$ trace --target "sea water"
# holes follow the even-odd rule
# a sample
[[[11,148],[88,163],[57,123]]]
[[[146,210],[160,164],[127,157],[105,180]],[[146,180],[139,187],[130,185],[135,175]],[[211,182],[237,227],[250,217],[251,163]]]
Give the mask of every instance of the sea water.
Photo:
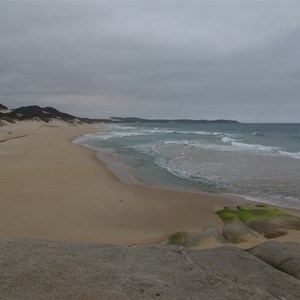
[[[219,123],[201,124],[171,124],[143,124],[103,125],[98,132],[84,135],[76,140],[76,142],[93,148],[108,149],[114,153],[118,160],[130,166],[132,177],[141,182],[161,187],[199,191],[220,192],[242,195],[249,199],[265,202],[287,207],[300,208],[300,124],[251,124],[233,123],[223,124]]]

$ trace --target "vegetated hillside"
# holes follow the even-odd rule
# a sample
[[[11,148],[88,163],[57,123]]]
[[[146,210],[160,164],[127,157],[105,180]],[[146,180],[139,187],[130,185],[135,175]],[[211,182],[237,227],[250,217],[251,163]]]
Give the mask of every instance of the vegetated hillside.
[[[40,120],[46,122],[53,120],[59,120],[67,122],[74,124],[86,123],[90,124],[103,122],[108,123],[239,123],[238,121],[228,120],[218,119],[220,120],[207,120],[177,119],[170,120],[168,119],[147,119],[132,117],[113,117],[110,119],[96,119],[77,117],[67,113],[62,112],[52,107],[41,107],[36,105],[19,107],[19,108],[9,110],[6,106],[0,104],[0,125],[2,120],[10,123],[14,123],[15,121],[34,120]]]
[[[1,110],[4,111],[8,110],[8,108],[2,104],[0,102],[0,112]]]
[[[45,107],[45,108],[35,105],[31,106],[26,106],[14,109],[9,112],[4,113],[0,113],[0,121],[6,121],[12,123],[16,121],[33,120],[40,120],[46,122],[53,120],[59,120],[75,124],[76,123],[86,123],[90,124],[100,122],[111,122],[111,120],[99,119],[93,119],[77,117],[60,111],[54,108],[50,107]]]

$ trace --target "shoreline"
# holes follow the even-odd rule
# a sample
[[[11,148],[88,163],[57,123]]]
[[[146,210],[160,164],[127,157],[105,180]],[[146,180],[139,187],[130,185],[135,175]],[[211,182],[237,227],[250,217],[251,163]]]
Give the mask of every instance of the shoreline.
[[[1,144],[0,157],[2,166],[1,185],[0,236],[31,237],[65,240],[90,241],[116,244],[147,243],[157,243],[165,241],[168,235],[181,230],[198,230],[205,226],[222,226],[222,222],[213,211],[232,202],[228,199],[224,199],[219,196],[203,196],[185,192],[170,191],[141,186],[128,185],[119,181],[96,156],[94,151],[75,145],[71,141],[76,137],[94,130],[91,125],[74,127],[68,124],[59,123],[49,126],[39,122],[24,122],[8,126],[14,134],[21,134],[25,132],[28,136],[23,139],[14,139]]]
[[[169,235],[178,231],[199,231],[206,226],[213,226],[221,230],[223,226],[223,222],[214,212],[224,207],[238,204],[231,197],[218,194],[204,194],[182,191],[166,190],[159,188],[124,183],[119,180],[96,155],[95,151],[72,143],[75,137],[97,130],[90,125],[73,126],[59,121],[46,125],[41,122],[25,122],[9,126],[14,135],[27,134],[26,138],[10,140],[0,144],[0,159],[2,170],[0,177],[1,187],[0,208],[0,237],[22,237],[43,238],[55,240],[69,240],[85,242],[98,242],[110,244],[137,244],[164,243]],[[257,239],[238,247],[248,247],[260,243],[263,239]],[[208,241],[202,248],[210,248],[219,245]],[[293,240],[300,240],[300,235],[289,237]],[[293,214],[300,215],[296,210],[291,210]],[[283,240],[289,239],[286,235]]]
[[[81,144],[80,142],[76,142],[76,139],[81,137],[84,135],[79,135],[70,140],[73,144],[90,151],[95,154],[98,159],[99,163],[103,164],[110,173],[121,183],[130,185],[135,186],[139,186],[152,189],[168,191],[175,192],[181,192],[188,193],[197,194],[210,197],[216,195],[222,198],[228,199],[233,203],[261,203],[263,202],[248,200],[242,195],[238,195],[227,193],[203,191],[199,190],[192,190],[188,189],[154,185],[138,179],[133,176],[131,171],[132,167],[119,159],[113,149],[107,149],[99,147],[95,147],[85,144]],[[94,132],[98,132],[99,128],[94,128],[98,130]]]
[[[218,191],[205,191],[200,189],[194,188],[194,189],[187,187],[186,188],[182,186],[176,188],[175,186],[162,186],[149,183],[145,182],[134,176],[132,171],[133,167],[126,163],[121,160],[116,152],[112,149],[107,148],[95,147],[76,141],[76,139],[82,137],[82,135],[74,138],[72,142],[82,148],[87,149],[95,153],[100,162],[106,165],[108,171],[112,173],[116,178],[118,180],[125,184],[141,186],[160,190],[164,190],[178,192],[184,192],[196,194],[199,194],[203,196],[210,196],[217,195],[224,198],[229,199],[234,203],[262,204],[270,205],[285,210],[291,211],[295,210],[300,212],[300,208],[296,207],[284,206],[279,204],[266,201],[262,199],[247,195],[238,194],[222,192]]]

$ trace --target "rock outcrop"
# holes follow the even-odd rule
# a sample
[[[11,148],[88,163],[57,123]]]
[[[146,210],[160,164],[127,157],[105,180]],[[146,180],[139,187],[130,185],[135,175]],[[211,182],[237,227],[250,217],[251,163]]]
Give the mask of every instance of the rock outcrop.
[[[300,284],[299,280],[269,265],[248,252],[231,246],[199,251],[180,247],[164,245],[122,246],[28,239],[2,238],[0,242],[0,298],[5,299],[150,299],[252,299],[260,300],[283,299],[296,300],[300,299]]]
[[[300,280],[300,244],[291,242],[281,243],[273,241],[268,241],[250,250],[250,253],[277,269],[281,271],[291,275]]]
[[[256,235],[256,233],[260,234],[269,239],[276,238],[287,234],[289,230],[300,230],[300,218],[289,214],[273,206],[262,204],[254,205],[247,205],[237,206],[236,208],[224,207],[224,209],[216,212],[216,213],[224,222],[224,228],[223,233],[227,240],[233,243],[245,242],[251,234]]]
[[[253,230],[261,234],[262,234],[267,238],[274,238],[287,234],[288,230],[300,230],[300,218],[290,215],[286,215],[284,216],[278,216],[269,218],[265,218],[250,220],[246,222],[247,226]]]
[[[248,241],[251,238],[255,237],[253,233],[241,222],[237,220],[231,220],[229,221],[225,221],[224,224],[223,230],[223,234],[228,241],[235,244]]]
[[[187,238],[186,245],[184,246],[191,247],[196,246],[200,244],[202,244],[208,241],[213,241],[224,244],[227,243],[227,242],[222,234],[217,228],[210,226],[202,229],[202,231],[198,232],[191,232],[187,233]]]
[[[197,232],[177,232],[169,236],[169,238],[168,243],[173,245],[189,247],[194,247],[204,243],[207,242],[211,241],[224,244],[228,242],[226,240],[220,231],[216,228],[211,226],[209,226],[204,228],[201,231]]]

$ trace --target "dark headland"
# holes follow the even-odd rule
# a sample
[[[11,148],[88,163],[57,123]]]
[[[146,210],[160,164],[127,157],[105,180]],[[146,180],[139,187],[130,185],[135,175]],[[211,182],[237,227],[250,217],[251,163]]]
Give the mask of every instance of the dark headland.
[[[53,120],[60,120],[71,123],[81,123],[85,124],[102,123],[182,123],[238,123],[238,121],[219,119],[221,120],[208,120],[200,119],[202,120],[182,119],[148,119],[133,117],[113,117],[106,119],[77,117],[67,113],[62,112],[52,107],[41,107],[36,105],[26,106],[21,107],[9,110],[6,106],[0,103],[0,121],[6,121],[12,123],[16,121],[33,120],[40,120],[46,122]]]

